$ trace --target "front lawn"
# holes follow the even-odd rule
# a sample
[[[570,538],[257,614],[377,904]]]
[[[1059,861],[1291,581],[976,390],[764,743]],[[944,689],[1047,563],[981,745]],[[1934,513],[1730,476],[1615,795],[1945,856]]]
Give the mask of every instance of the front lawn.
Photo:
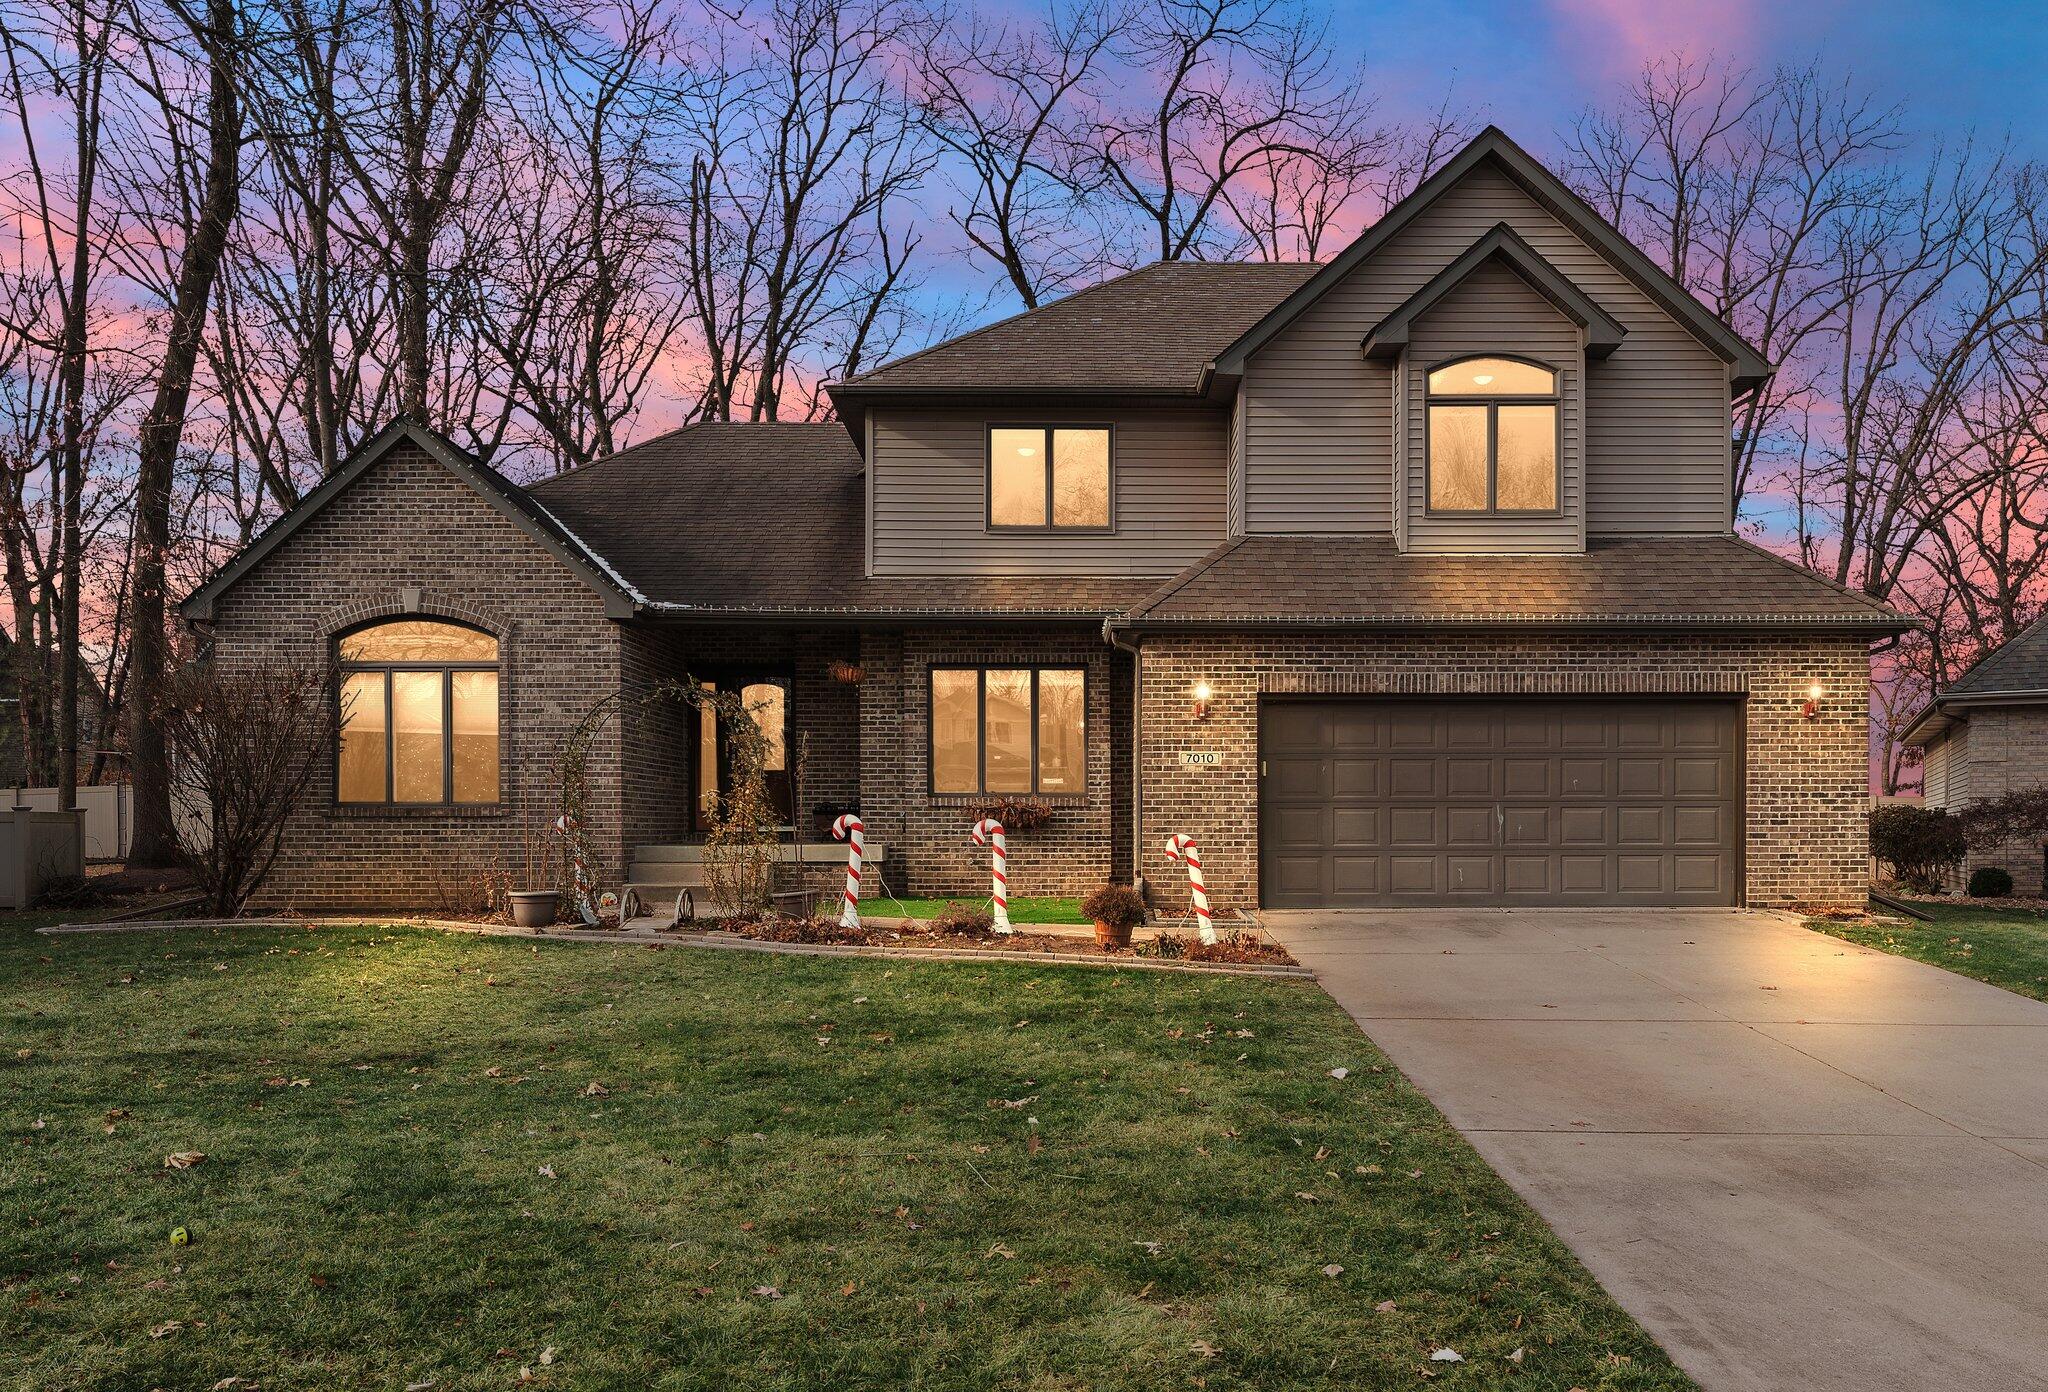
[[[1019,924],[1084,924],[1089,921],[1080,912],[1080,898],[1063,897],[1027,896],[1010,900],[1008,906],[1010,921]],[[862,902],[862,913],[866,917],[929,919],[935,917],[950,904],[963,902],[990,908],[989,899],[969,900],[927,897],[905,898],[883,897]]]
[[[1808,926],[1853,942],[1935,965],[2036,999],[2048,1001],[2048,917],[2032,909],[2001,909],[1971,906],[1948,906],[1915,900],[1915,906],[1934,915],[1931,920],[1861,925],[1813,919]]]
[[[950,964],[551,944],[400,929],[261,929],[43,938],[0,926],[0,1118],[10,1143],[0,1174],[0,1331],[9,1387],[44,1389],[373,1388],[569,1388],[1402,1388],[1636,1389],[1691,1386],[1329,1000],[1307,983],[1002,964]]]

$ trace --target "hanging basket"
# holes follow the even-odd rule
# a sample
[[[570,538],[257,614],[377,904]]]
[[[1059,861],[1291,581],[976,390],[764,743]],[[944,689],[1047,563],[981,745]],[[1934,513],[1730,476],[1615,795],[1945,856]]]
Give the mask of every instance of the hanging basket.
[[[857,663],[840,659],[829,663],[827,669],[828,676],[835,683],[847,685],[859,684],[864,676],[862,667]]]

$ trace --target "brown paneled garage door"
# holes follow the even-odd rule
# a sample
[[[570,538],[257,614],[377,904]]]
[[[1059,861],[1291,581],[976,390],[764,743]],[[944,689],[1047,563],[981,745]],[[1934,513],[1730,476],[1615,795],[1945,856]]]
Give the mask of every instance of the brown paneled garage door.
[[[1737,902],[1741,877],[1739,706],[1730,701],[1565,699],[1429,700],[1269,698],[1261,707],[1260,900],[1269,907],[1509,905],[1730,905]]]

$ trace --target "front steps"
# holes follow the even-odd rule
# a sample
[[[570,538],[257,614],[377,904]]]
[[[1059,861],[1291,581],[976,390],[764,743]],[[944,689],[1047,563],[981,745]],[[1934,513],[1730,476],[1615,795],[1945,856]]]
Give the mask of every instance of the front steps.
[[[644,916],[667,918],[675,913],[678,897],[687,891],[691,901],[684,906],[698,917],[719,917],[719,906],[708,899],[704,845],[691,843],[636,846],[621,898],[623,919]],[[770,848],[778,882],[792,876],[813,880],[833,870],[843,871],[846,861],[846,846],[833,841],[809,841],[797,846],[785,841]],[[874,882],[886,860],[886,846],[871,841],[864,846],[864,885]]]

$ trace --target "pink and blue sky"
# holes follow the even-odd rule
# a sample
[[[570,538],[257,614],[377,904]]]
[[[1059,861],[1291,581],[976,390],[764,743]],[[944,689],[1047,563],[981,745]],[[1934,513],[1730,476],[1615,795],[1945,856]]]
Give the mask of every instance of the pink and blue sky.
[[[1459,98],[1533,149],[1548,148],[1551,134],[1588,103],[1603,100],[1647,60],[1672,53],[1725,55],[1761,70],[1820,59],[1834,75],[1852,75],[1874,92],[1905,103],[1915,129],[1948,137],[1973,128],[1986,137],[2010,133],[2022,154],[2048,157],[2048,5],[2038,0],[1592,0],[1424,0],[1420,3],[1339,2],[1334,7],[1333,38],[1356,49],[1383,80],[1390,111],[1431,107],[1451,80]]]

